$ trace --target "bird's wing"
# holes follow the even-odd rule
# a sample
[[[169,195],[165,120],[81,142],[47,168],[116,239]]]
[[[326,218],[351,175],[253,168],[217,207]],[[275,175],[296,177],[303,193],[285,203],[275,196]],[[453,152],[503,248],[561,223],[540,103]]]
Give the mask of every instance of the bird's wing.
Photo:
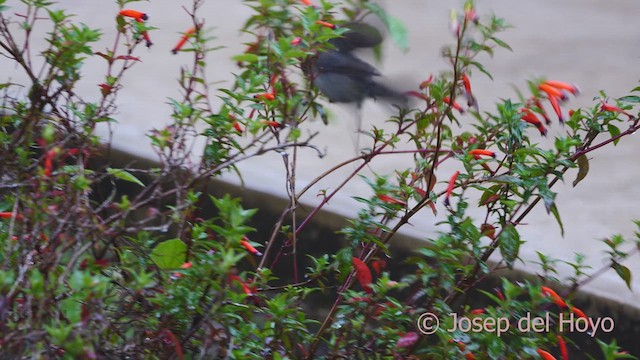
[[[371,65],[359,59],[350,53],[335,51],[328,51],[326,52],[320,53],[315,61],[315,65],[320,73],[329,72],[346,74],[352,76],[368,77],[380,75],[379,71]]]

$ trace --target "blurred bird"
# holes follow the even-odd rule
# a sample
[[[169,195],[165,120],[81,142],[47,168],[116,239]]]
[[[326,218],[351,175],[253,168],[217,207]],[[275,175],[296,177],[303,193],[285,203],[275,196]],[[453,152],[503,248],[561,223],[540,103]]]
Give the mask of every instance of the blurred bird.
[[[346,103],[355,103],[359,107],[366,98],[382,99],[394,105],[402,107],[406,106],[407,100],[405,95],[378,82],[373,77],[382,75],[376,68],[356,56],[353,51],[359,48],[371,48],[380,44],[383,39],[379,31],[371,25],[360,23],[343,25],[348,29],[341,37],[333,39],[330,42],[334,49],[319,53],[311,64],[311,74],[314,84],[331,102]]]

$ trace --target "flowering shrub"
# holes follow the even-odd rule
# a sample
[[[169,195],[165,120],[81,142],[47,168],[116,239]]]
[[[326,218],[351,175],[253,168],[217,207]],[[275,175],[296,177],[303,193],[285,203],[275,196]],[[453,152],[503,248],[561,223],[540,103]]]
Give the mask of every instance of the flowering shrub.
[[[148,134],[159,164],[153,169],[116,166],[99,160],[109,147],[95,132],[97,124],[113,122],[124,77],[141,65],[140,46],[165,46],[153,43],[154,24],[128,0],[117,0],[116,28],[99,30],[75,22],[67,11],[53,9],[48,1],[30,0],[10,9],[0,0],[0,52],[26,75],[26,83],[2,82],[0,237],[0,349],[7,358],[280,358],[569,359],[569,353],[582,353],[559,325],[584,326],[592,319],[572,302],[576,290],[610,267],[629,285],[632,274],[622,261],[639,251],[625,249],[626,240],[617,235],[605,240],[610,249],[606,266],[592,272],[579,255],[571,265],[576,274],[558,280],[553,257],[540,254],[543,271],[538,278],[519,282],[504,279],[495,291],[476,291],[486,278],[500,269],[512,268],[524,243],[517,230],[534,206],[544,206],[563,228],[553,189],[568,169],[579,168],[574,187],[589,173],[588,154],[616,143],[640,127],[634,107],[640,100],[633,93],[620,99],[598,98],[591,108],[567,110],[562,107],[579,89],[559,80],[533,79],[517,99],[497,101],[494,111],[479,113],[472,87],[474,75],[490,75],[476,57],[509,46],[496,36],[509,27],[502,19],[478,15],[471,0],[451,19],[452,44],[443,52],[450,69],[428,77],[404,94],[413,100],[388,119],[394,130],[370,129],[362,155],[338,165],[299,191],[295,168],[307,153],[300,148],[316,149],[314,134],[303,136],[306,122],[325,116],[323,96],[314,85],[311,69],[319,53],[332,50],[332,41],[343,36],[347,25],[377,16],[398,44],[406,42],[403,25],[369,0],[328,1],[244,0],[254,11],[242,30],[253,37],[245,52],[234,57],[240,67],[232,86],[213,91],[205,76],[208,57],[214,48],[198,11],[203,1],[195,0],[185,14],[185,31],[170,51],[192,56],[178,78],[182,97],[169,100],[172,112],[169,124]],[[323,206],[344,187],[327,190],[314,209],[302,217],[297,207],[309,188],[329,173],[353,163],[358,164],[342,185],[356,177],[374,158],[389,154],[404,154],[413,165],[367,179],[373,195],[357,199],[363,207],[341,232],[345,244],[335,253],[312,255],[299,252],[305,233]],[[239,198],[209,196],[207,184],[240,162],[272,151],[282,155],[290,198],[264,244],[251,239],[257,209],[245,209]],[[406,261],[410,272],[400,276],[385,266],[397,233],[423,209],[440,221],[440,233]],[[86,58],[102,59],[106,66],[100,100],[90,101],[75,89]],[[608,359],[634,358],[610,342],[597,339],[602,352],[591,356]],[[51,26],[44,49],[33,49],[34,24],[43,22]],[[563,125],[565,131],[549,149],[536,143],[549,127]],[[104,31],[117,31],[112,48],[100,52],[92,47]],[[320,314],[308,310],[312,294],[321,294],[331,305]],[[546,331],[519,331],[533,317],[548,320]],[[486,307],[471,308],[468,293],[485,297]],[[440,168],[445,163],[455,163],[458,170],[450,174]],[[194,142],[204,141],[204,153],[194,155]],[[470,207],[485,213],[480,219],[469,216]],[[128,194],[118,191],[125,183],[137,188]],[[595,337],[609,324],[589,327]],[[448,184],[444,191],[434,191],[437,182]],[[222,106],[213,106],[211,96],[221,98]],[[213,217],[204,212],[209,206],[216,208]]]

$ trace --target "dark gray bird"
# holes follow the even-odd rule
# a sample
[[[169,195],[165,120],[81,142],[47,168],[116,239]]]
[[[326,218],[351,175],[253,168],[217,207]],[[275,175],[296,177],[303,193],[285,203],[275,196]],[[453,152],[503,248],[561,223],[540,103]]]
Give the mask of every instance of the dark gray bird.
[[[406,106],[407,101],[406,96],[378,82],[374,78],[381,75],[375,67],[357,57],[353,51],[359,48],[369,48],[379,45],[382,41],[382,36],[378,30],[368,24],[350,24],[344,26],[349,29],[343,36],[330,41],[335,48],[318,54],[311,66],[313,83],[331,102],[348,103],[356,103],[359,107],[366,98],[381,99],[398,106]]]

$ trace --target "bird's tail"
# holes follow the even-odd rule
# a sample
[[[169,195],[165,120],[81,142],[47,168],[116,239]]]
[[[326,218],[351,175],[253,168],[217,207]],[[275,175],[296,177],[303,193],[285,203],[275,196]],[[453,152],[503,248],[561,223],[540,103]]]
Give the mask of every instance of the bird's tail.
[[[370,96],[376,100],[381,99],[391,104],[405,109],[408,105],[408,97],[403,93],[386,86],[378,82],[374,82],[371,88],[371,92]]]

